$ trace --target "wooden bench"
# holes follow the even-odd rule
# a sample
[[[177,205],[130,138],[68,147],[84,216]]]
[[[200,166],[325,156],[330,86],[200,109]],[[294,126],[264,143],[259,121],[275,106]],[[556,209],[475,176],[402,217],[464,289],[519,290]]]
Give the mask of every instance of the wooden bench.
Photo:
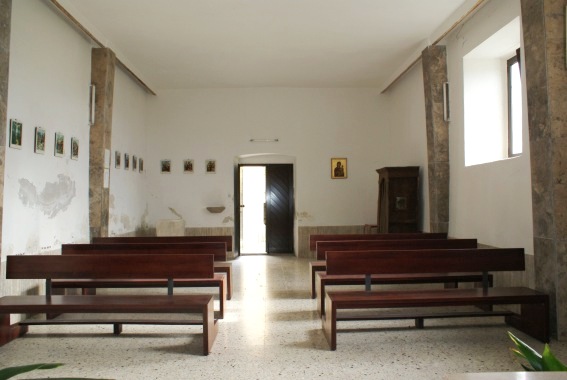
[[[326,293],[325,312],[323,319],[323,330],[332,351],[336,349],[337,321],[396,319],[403,318],[415,319],[416,327],[423,328],[425,318],[446,318],[470,316],[488,316],[499,315],[504,316],[506,323],[544,342],[549,342],[549,296],[527,287],[489,287],[486,280],[482,288],[458,289],[402,290],[372,291],[368,283],[367,290],[355,291],[330,291]],[[456,250],[399,251],[371,251],[327,252],[327,273],[337,275],[364,274],[368,280],[372,274],[403,274],[435,272],[459,273],[464,272],[483,272],[486,279],[489,271],[516,271],[525,270],[524,249],[490,249],[474,250],[462,249]],[[420,308],[452,306],[450,307],[473,306],[488,307],[512,304],[520,305],[520,315],[509,311],[428,311]],[[411,308],[412,310],[393,313],[384,312],[362,315],[359,309],[387,309],[389,308]],[[355,314],[344,314],[345,310],[356,310]]]
[[[179,243],[202,242],[225,242],[227,251],[233,251],[232,235],[203,235],[201,236],[146,236],[124,237],[92,237],[92,243]]]
[[[232,294],[232,264],[226,261],[227,255],[226,242],[200,242],[178,243],[170,243],[164,242],[162,243],[104,243],[82,244],[63,244],[61,250],[61,254],[92,254],[93,249],[100,253],[129,253],[132,251],[135,253],[149,254],[164,253],[166,248],[173,246],[181,250],[172,253],[189,254],[213,254],[215,262],[214,264],[215,272],[226,274],[226,299],[230,301]]]
[[[207,355],[210,351],[218,332],[218,322],[213,314],[214,296],[198,294],[172,294],[176,283],[175,278],[210,278],[214,276],[212,255],[139,255],[134,258],[130,255],[34,255],[8,256],[6,266],[6,279],[46,279],[46,295],[34,295],[5,296],[0,299],[0,345],[4,345],[14,339],[27,333],[29,325],[60,324],[113,324],[115,334],[121,334],[123,324],[203,325],[203,354]],[[165,279],[168,294],[160,295],[52,295],[51,283],[54,279],[86,279]],[[149,318],[137,319],[129,314],[147,314],[164,313],[187,314],[200,314],[199,319],[185,319]],[[50,315],[49,319],[29,319],[14,324],[10,323],[10,314],[43,314]],[[65,318],[65,314],[76,314],[109,313],[109,318]],[[127,316],[116,316],[118,312]]]
[[[105,256],[118,254],[129,255],[134,262],[135,258],[131,256],[146,255],[154,255],[158,257],[172,254],[193,256],[198,254],[193,254],[182,244],[160,244],[156,245],[144,244],[140,247],[136,245],[124,244],[104,245],[74,244],[68,246],[62,244],[62,255],[90,255]],[[82,277],[83,278],[59,278],[52,281],[52,288],[60,290],[75,288],[82,288],[82,294],[95,295],[98,288],[157,288],[167,286],[167,281],[163,278],[94,278],[90,279]],[[175,278],[177,287],[210,287],[218,289],[219,305],[218,315],[219,319],[224,319],[225,303],[227,299],[228,278],[224,273],[214,273],[212,277],[207,278],[186,276]],[[209,251],[209,255],[214,256]]]
[[[447,233],[441,233],[421,232],[419,233],[388,233],[366,234],[311,234],[309,238],[309,250],[315,253],[317,241],[321,241],[357,240],[397,240],[410,239],[414,240],[419,239],[447,239]]]
[[[394,240],[386,239],[384,240],[350,240],[328,241],[318,241],[316,245],[316,260],[310,262],[311,288],[311,298],[316,298],[316,296],[322,294],[318,290],[316,272],[325,272],[326,268],[325,259],[327,251],[367,250],[404,249],[452,248],[477,248],[477,239],[410,239]],[[319,298],[324,302],[324,297]]]

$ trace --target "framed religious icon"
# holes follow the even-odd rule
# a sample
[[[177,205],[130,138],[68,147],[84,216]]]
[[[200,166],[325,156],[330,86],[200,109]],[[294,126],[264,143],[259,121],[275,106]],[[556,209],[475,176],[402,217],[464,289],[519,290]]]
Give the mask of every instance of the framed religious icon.
[[[135,171],[137,170],[137,166],[138,160],[136,155],[133,155],[132,160],[132,170]]]
[[[216,172],[216,161],[214,160],[206,160],[206,173],[211,174],[217,173]]]
[[[124,168],[125,170],[129,170],[130,164],[130,155],[127,153],[125,153],[124,156]]]
[[[183,161],[184,174],[185,173],[193,173],[193,160],[189,159],[187,159]]]
[[[71,159],[76,160],[78,160],[79,154],[79,140],[75,137],[71,137]]]
[[[121,166],[121,153],[119,151],[115,151],[115,168],[120,168]]]
[[[23,126],[21,121],[15,119],[11,119],[10,124],[10,138],[9,142],[10,142],[9,146],[13,148],[20,149],[21,149],[22,145],[22,132]]]
[[[38,154],[44,154],[45,152],[45,144],[46,134],[44,129],[39,126],[35,128],[34,152]]]
[[[331,161],[331,178],[334,179],[343,179],[347,178],[347,159],[345,158],[332,158]]]
[[[54,151],[54,155],[58,157],[63,157],[65,153],[64,144],[64,136],[61,132],[56,132],[55,135]]]
[[[143,172],[144,170],[144,163],[143,158],[139,158],[139,172]]]
[[[171,173],[171,160],[167,159],[165,160],[161,160],[161,173],[167,173],[167,174]]]

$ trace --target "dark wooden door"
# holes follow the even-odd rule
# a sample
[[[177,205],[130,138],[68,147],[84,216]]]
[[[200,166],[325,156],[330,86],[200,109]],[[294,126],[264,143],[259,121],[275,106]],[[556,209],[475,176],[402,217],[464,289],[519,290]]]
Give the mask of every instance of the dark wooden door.
[[[293,176],[293,165],[289,164],[270,164],[266,166],[266,231],[267,253],[294,253],[294,248],[293,234],[294,220]]]

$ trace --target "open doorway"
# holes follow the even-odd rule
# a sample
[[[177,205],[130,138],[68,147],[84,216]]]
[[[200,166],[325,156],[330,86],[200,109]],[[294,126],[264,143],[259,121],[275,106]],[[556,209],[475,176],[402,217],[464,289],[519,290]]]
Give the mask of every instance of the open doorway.
[[[263,254],[267,253],[266,246],[265,204],[266,196],[266,166],[240,166],[240,173],[241,190],[240,217],[241,222],[240,235],[240,252],[243,254]]]
[[[241,164],[235,172],[236,197],[239,201],[237,206],[238,212],[235,225],[235,244],[240,254],[294,253],[294,203],[293,164]]]

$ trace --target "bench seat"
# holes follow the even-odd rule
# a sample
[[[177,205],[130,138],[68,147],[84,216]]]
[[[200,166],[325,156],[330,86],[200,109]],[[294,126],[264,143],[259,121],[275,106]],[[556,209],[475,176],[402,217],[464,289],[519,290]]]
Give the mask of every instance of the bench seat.
[[[97,288],[168,288],[168,283],[167,279],[53,279],[50,286],[54,289],[83,288],[83,295],[94,295]],[[219,300],[219,304],[218,319],[224,319],[225,301],[227,298],[227,277],[223,274],[215,273],[212,279],[204,278],[174,279],[173,284],[174,287],[213,287],[218,288]]]
[[[58,295],[46,296],[42,295],[34,296],[5,296],[0,299],[0,345],[6,344],[15,337],[24,335],[28,330],[28,325],[51,324],[114,324],[114,334],[119,334],[122,330],[122,324],[170,324],[203,325],[203,354],[208,356],[218,332],[218,322],[214,317],[214,311],[213,307],[214,295],[193,295],[135,295],[113,296],[98,295],[94,296],[86,295]],[[51,319],[41,320],[33,319],[10,325],[10,314],[42,314],[40,313],[55,314],[84,313],[109,313],[148,314],[155,313],[200,314],[202,319],[188,321],[160,319],[124,319],[122,316],[114,320],[110,319],[95,319],[97,318],[68,320]]]
[[[483,283],[483,273],[465,273],[425,273],[421,274],[417,273],[409,274],[379,274],[370,276],[372,285],[383,285],[424,284],[444,284],[446,288],[458,288],[458,284],[463,282],[472,283]],[[329,275],[324,272],[317,272],[317,303],[319,315],[323,314],[325,310],[325,296],[327,286],[344,285],[365,285],[365,275]],[[490,273],[488,276],[489,286],[493,285],[493,277]]]
[[[544,342],[548,342],[550,337],[549,322],[549,296],[529,288],[519,287],[483,289],[477,288],[471,289],[457,289],[385,291],[329,291],[326,295],[326,310],[322,321],[324,333],[329,343],[331,350],[336,350],[337,340],[337,320],[341,320],[338,314],[339,310],[398,308],[410,308],[452,306],[485,306],[517,304],[522,306],[520,314],[508,312],[504,314],[506,323]],[[413,309],[407,318],[433,318],[437,315],[425,313],[421,315]],[[364,318],[360,313],[354,317],[346,318],[342,320],[382,319],[378,316]],[[480,316],[492,313],[477,311],[469,316]],[[416,322],[417,327],[423,327],[423,323]],[[466,316],[462,312],[453,316]],[[438,315],[443,318],[443,313]],[[447,313],[445,317],[451,317]],[[398,317],[403,316],[403,312]]]

